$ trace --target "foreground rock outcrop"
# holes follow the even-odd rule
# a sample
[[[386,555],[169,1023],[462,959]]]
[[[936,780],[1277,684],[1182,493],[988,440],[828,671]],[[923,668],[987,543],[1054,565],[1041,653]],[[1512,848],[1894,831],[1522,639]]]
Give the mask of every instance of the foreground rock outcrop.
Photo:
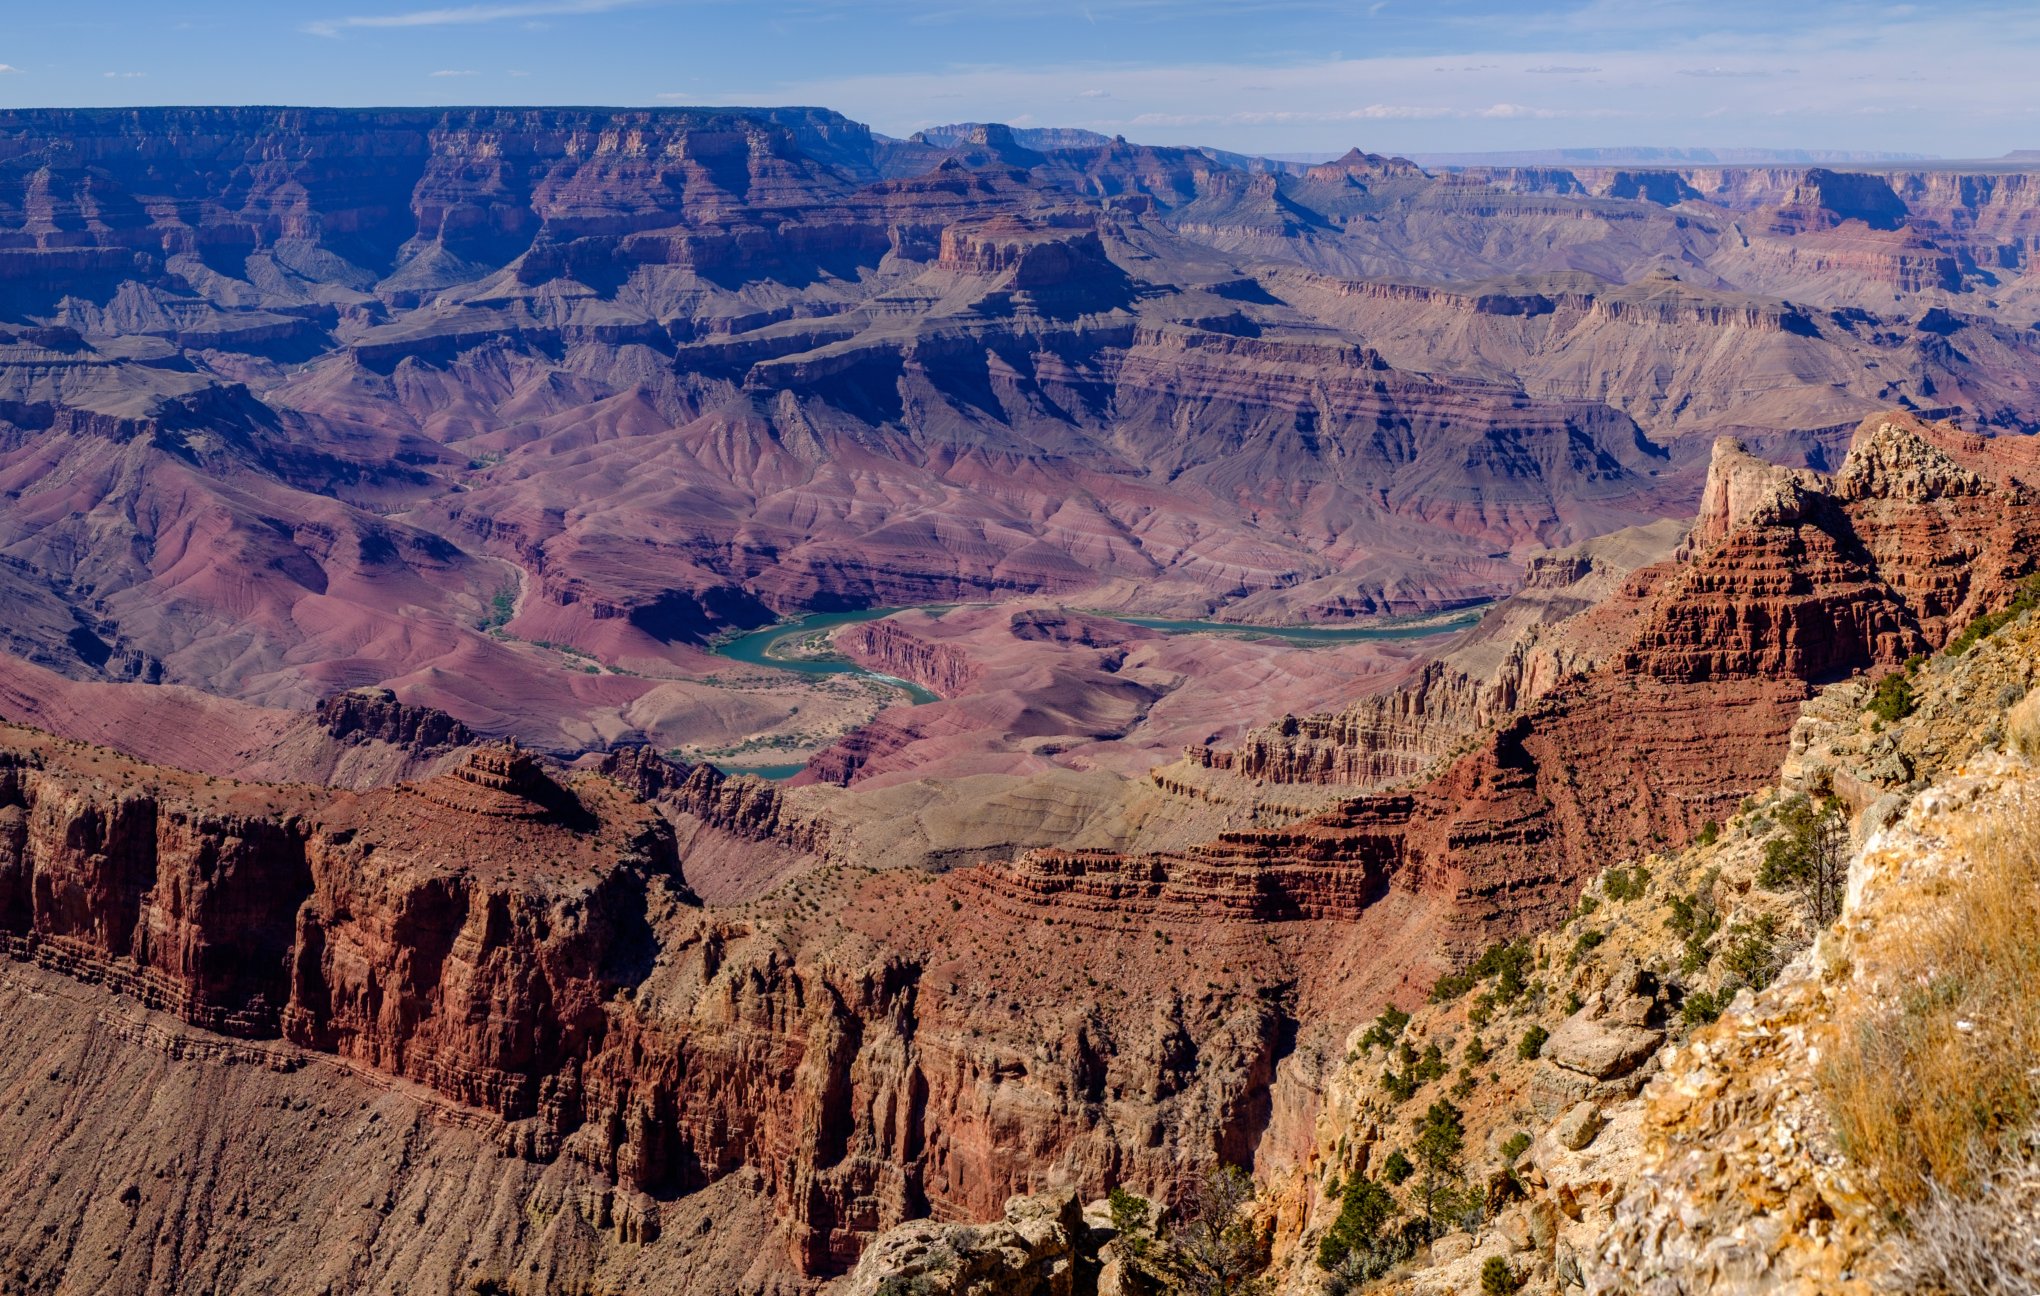
[[[1487,1184],[1486,1203],[1440,1240],[1385,1265],[1378,1290],[1418,1294],[1469,1291],[1497,1258],[1528,1291],[1614,1293],[1862,1292],[1924,1289],[2023,1272],[2017,1243],[1987,1241],[1993,1215],[1950,1186],[1934,1208],[1969,1220],[1943,1229],[1923,1214],[1902,1226],[1861,1145],[1851,1148],[1839,1129],[1855,1093],[1835,1069],[1870,1032],[1890,1032],[1907,1011],[1940,929],[1999,921],[1977,899],[2024,841],[2034,788],[2029,692],[2040,676],[2040,633],[2023,598],[2008,616],[1986,617],[1950,648],[1891,677],[1909,681],[1903,709],[1862,679],[1831,685],[1806,705],[1777,788],[1755,797],[1696,846],[1620,862],[1592,883],[1565,924],[1523,943],[1507,978],[1472,974],[1401,1024],[1355,1033],[1346,1069],[1331,1080],[1316,1153],[1297,1180],[1277,1181],[1276,1207],[1296,1241],[1282,1289],[1299,1293],[1336,1289],[1338,1264],[1315,1260],[1314,1246],[1338,1213],[1325,1185],[1381,1175],[1391,1150],[1410,1147],[1408,1114],[1447,1097],[1464,1112],[1466,1177]],[[1837,795],[1841,851],[1855,831],[1839,922],[1812,924],[1792,884],[1769,878],[1771,860],[1804,805]],[[1446,1063],[1405,1091],[1389,1083],[1427,1043],[1439,1045]],[[1926,455],[1922,480],[1963,483],[1945,461]],[[2012,1129],[2003,1183],[2018,1182],[2019,1130]],[[1980,1044],[1971,1066],[1985,1066],[1996,1045]]]
[[[988,1224],[910,1225],[890,1232],[864,1255],[844,1285],[845,1296],[882,1296],[903,1286],[945,1296],[1072,1296],[1096,1290],[1095,1245],[1086,1246],[1091,1228],[1073,1190],[1063,1190],[1009,1199],[1001,1219]]]

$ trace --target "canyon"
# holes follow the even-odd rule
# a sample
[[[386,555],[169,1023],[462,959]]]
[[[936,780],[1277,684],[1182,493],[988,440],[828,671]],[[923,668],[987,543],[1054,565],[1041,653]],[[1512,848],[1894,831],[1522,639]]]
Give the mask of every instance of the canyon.
[[[2033,427],[2030,178],[1745,169],[1635,176],[1547,171],[1427,172],[1369,153],[1310,168],[1088,138],[1035,149],[999,125],[898,142],[824,110],[164,110],[16,112],[3,117],[0,574],[14,608],[7,650],[74,679],[166,683],[297,711],[340,689],[375,685],[554,752],[770,732],[801,701],[781,680],[729,688],[699,649],[716,634],[804,611],[1032,596],[1101,609],[1281,623],[1432,610],[1506,594],[1538,550],[1689,512],[1717,434],[1791,462],[1831,468],[1856,420],[1891,405],[1963,413],[1978,432]]]
[[[1767,464],[1729,440],[1715,446],[1700,517],[1672,555],[1629,571],[1581,610],[1550,595],[1563,574],[1609,583],[1589,547],[1488,617],[1533,642],[1581,636],[1570,674],[1493,724],[1478,718],[1421,775],[1296,812],[1178,845],[1036,849],[946,870],[890,867],[795,789],[678,766],[639,746],[563,766],[376,691],[335,697],[316,717],[328,744],[411,761],[423,778],[350,790],[190,774],[20,727],[8,729],[0,808],[0,914],[25,1027],[59,1058],[79,1045],[37,1010],[89,993],[122,1025],[122,1067],[150,1069],[149,1048],[209,1066],[326,1073],[417,1132],[395,1164],[364,1182],[379,1259],[347,1281],[379,1289],[428,1256],[438,1285],[506,1271],[518,1285],[642,1288],[720,1237],[678,1222],[730,1213],[756,1242],[747,1260],[698,1261],[703,1289],[800,1287],[848,1270],[874,1235],[905,1220],[993,1218],[1009,1194],[1064,1180],[1092,1193],[1121,1182],[1160,1186],[1213,1159],[1275,1167],[1308,1157],[1316,1102],[1349,1027],[1495,940],[1563,916],[1585,878],[1644,842],[1683,843],[1765,781],[1784,757],[1794,718],[1822,680],[1899,661],[2005,601],[2032,568],[2036,507],[2024,460],[1975,435],[1893,414],[1866,421],[1835,476]],[[491,1215],[456,1246],[394,1207],[441,1181],[458,1146],[485,1149],[466,1194],[547,1202],[544,1228]],[[1147,784],[1175,832],[1218,807],[1226,761],[1189,761],[1173,788],[1166,767]],[[147,1270],[161,1261],[156,1208],[95,1223],[88,1245]],[[271,1195],[263,1169],[220,1151],[183,1210],[217,1209],[212,1193]],[[30,1287],[81,1262],[70,1231],[14,1250]],[[50,1163],[96,1174],[82,1147],[62,1143]],[[248,1267],[229,1232],[207,1264]],[[197,1073],[177,1082],[216,1095],[218,1081]]]
[[[1500,942],[1561,925],[1609,865],[1699,844],[1811,748],[1806,715],[2012,605],[2040,564],[2039,187],[2027,169],[1422,167],[1360,150],[1317,165],[973,123],[891,140],[826,109],[165,109],[0,111],[0,953],[0,1017],[19,1044],[1,1066],[0,1291],[809,1292],[857,1286],[926,1230],[999,1221],[1038,1250],[1085,1227],[1009,1197],[1134,1187],[1170,1205],[1205,1168],[1241,1164],[1275,1190],[1285,1246],[1324,1227],[1323,1173],[1360,1168],[1349,1034]],[[811,646],[935,697],[720,656],[730,637],[813,613],[860,612]],[[1253,625],[1377,627],[1384,637],[1323,645],[1253,636]],[[1124,616],[1210,619],[1243,634],[1165,634]],[[1447,633],[1397,638],[1396,626],[1456,614]]]

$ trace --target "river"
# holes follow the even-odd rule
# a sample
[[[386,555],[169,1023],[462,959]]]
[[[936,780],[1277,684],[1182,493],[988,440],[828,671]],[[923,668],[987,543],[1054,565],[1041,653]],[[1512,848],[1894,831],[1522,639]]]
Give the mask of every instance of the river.
[[[941,604],[811,614],[736,636],[713,646],[714,653],[734,661],[810,675],[848,675],[881,681],[906,693],[917,706],[939,700],[937,694],[914,682],[874,672],[840,656],[788,656],[774,649],[787,641],[910,610],[942,612],[959,605]],[[1375,640],[1415,638],[1455,632],[1477,622],[1486,604],[1452,613],[1421,618],[1403,618],[1364,625],[1272,626],[1096,613],[1125,623],[1171,634],[1207,633],[1258,638],[1274,638],[1306,646]],[[786,777],[804,767],[798,763],[786,766],[742,767],[769,777]]]

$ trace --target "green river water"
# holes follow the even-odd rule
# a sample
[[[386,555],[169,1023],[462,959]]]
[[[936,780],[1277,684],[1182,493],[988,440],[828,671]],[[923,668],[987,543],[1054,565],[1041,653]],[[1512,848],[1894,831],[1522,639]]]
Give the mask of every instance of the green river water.
[[[870,671],[842,657],[794,657],[775,654],[774,647],[786,641],[910,610],[943,611],[956,605],[924,605],[919,608],[879,608],[848,612],[815,613],[743,634],[714,645],[713,652],[732,661],[809,675],[848,675],[881,681],[908,694],[916,705],[937,701],[937,695],[917,683]],[[1484,607],[1473,607],[1450,615],[1358,626],[1256,626],[1222,622],[1101,614],[1126,623],[1172,634],[1206,633],[1255,638],[1274,638],[1302,645],[1326,645],[1361,641],[1425,637],[1459,631],[1477,621]],[[757,774],[770,779],[790,778],[806,767],[804,762],[771,765],[729,764],[724,772]]]

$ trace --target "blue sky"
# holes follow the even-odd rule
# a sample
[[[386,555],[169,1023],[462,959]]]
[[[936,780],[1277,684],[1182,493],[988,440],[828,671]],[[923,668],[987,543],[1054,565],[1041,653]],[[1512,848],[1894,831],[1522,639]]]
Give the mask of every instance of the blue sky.
[[[2040,4],[1854,2],[1850,0],[1351,0],[814,0],[785,4],[746,0],[11,0],[0,17],[0,106],[184,103],[400,104],[822,104],[895,134],[958,119],[1083,126],[1150,142],[1201,143],[1258,152],[1485,150],[1629,144],[1890,150],[1975,158],[2040,144]]]

